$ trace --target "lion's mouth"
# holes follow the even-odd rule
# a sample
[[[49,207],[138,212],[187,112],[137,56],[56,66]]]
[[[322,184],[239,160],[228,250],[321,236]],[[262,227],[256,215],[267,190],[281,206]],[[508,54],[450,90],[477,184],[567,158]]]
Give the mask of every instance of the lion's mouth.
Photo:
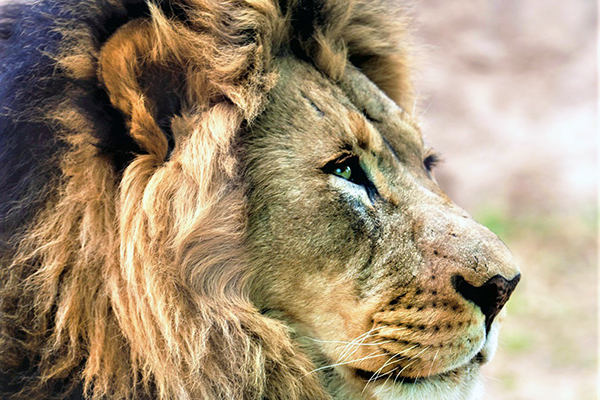
[[[444,378],[453,375],[457,375],[462,367],[438,374],[420,377],[407,377],[396,371],[389,373],[380,373],[357,369],[354,371],[356,376],[365,383],[370,383],[384,381],[396,382],[402,384],[416,384],[438,378]]]
[[[487,358],[482,351],[478,353],[470,360],[464,364],[458,367],[441,373],[418,377],[411,377],[402,375],[402,371],[378,372],[369,371],[361,369],[353,369],[355,376],[365,383],[369,383],[383,381],[387,382],[389,381],[404,384],[417,384],[435,379],[439,379],[442,380],[446,378],[459,378],[464,369],[472,365],[481,365],[487,362]]]

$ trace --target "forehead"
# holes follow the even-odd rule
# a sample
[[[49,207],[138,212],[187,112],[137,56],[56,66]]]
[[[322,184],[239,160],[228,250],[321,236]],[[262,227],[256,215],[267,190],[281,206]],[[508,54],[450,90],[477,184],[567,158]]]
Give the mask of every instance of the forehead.
[[[292,58],[278,60],[280,76],[279,83],[271,94],[271,100],[264,115],[263,122],[270,126],[269,133],[277,136],[286,135],[291,146],[297,138],[305,144],[311,144],[316,153],[331,148],[343,148],[350,145],[376,152],[388,148],[398,155],[409,153],[420,153],[423,146],[421,132],[408,113],[403,110],[390,99],[362,73],[352,66],[348,66],[344,75],[339,81],[335,82],[323,75],[310,65]]]

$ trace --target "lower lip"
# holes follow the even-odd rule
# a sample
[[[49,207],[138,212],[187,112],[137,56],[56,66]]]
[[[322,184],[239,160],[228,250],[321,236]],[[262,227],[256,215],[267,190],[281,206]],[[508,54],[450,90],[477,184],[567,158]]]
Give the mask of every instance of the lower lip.
[[[442,378],[455,372],[457,370],[453,370],[439,374],[422,377],[416,377],[418,378],[404,376],[397,374],[382,374],[375,379],[374,380],[375,373],[363,370],[355,370],[355,374],[359,377],[359,379],[365,383],[370,382],[378,382],[391,380],[396,382],[400,382],[403,384],[417,384],[422,382],[427,381],[433,378]]]
[[[400,381],[404,384],[416,384],[436,378],[445,378],[458,373],[464,366],[472,363],[480,365],[485,363],[485,357],[480,351],[472,360],[460,367],[438,374],[420,377],[413,377],[403,376],[399,374],[382,374],[374,379],[376,373],[364,370],[357,369],[353,371],[357,377],[364,382],[370,382],[385,381],[393,379],[395,381]]]

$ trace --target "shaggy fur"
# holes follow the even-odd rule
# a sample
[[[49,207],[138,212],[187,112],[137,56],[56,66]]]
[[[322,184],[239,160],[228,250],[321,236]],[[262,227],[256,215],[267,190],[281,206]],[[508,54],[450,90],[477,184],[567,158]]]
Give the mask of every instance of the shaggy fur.
[[[322,352],[311,350],[298,337],[299,328],[271,293],[279,285],[265,277],[285,250],[268,255],[278,245],[260,232],[267,222],[265,198],[257,194],[271,170],[260,175],[261,148],[266,132],[281,129],[281,121],[270,127],[271,104],[288,104],[276,100],[285,70],[300,76],[311,65],[305,82],[347,85],[349,62],[403,109],[413,105],[408,69],[405,19],[382,2],[288,0],[183,0],[179,1],[105,0],[43,0],[30,4],[5,6],[0,21],[0,142],[2,165],[0,176],[0,259],[2,263],[0,297],[0,389],[8,396],[27,399],[55,397],[195,399],[327,399],[346,390],[333,381],[330,369],[317,369]],[[341,124],[356,132],[362,147],[385,148],[382,141],[358,109]],[[312,99],[311,112],[329,113],[329,105]],[[394,189],[380,186],[379,192],[393,204]],[[373,313],[376,326],[385,318]],[[380,365],[356,366],[375,371]],[[514,270],[507,267],[505,277],[514,276]]]
[[[83,382],[85,392],[95,397],[135,397],[156,391],[162,398],[327,398],[314,377],[300,378],[313,367],[293,347],[282,325],[259,315],[243,295],[244,266],[239,245],[244,226],[232,144],[237,131],[256,116],[276,78],[270,60],[289,43],[334,77],[342,71],[349,49],[367,63],[382,66],[404,57],[391,30],[381,27],[392,25],[377,8],[343,2],[322,4],[191,0],[178,3],[99,1],[50,1],[4,8],[2,24],[2,163],[13,166],[2,173],[3,260],[1,359],[4,389],[45,390],[50,384],[60,393],[68,382]],[[187,154],[164,165],[169,152],[169,139],[161,132],[161,121],[178,113],[169,135],[178,136],[177,147],[194,146],[204,154]],[[409,100],[407,78],[393,80],[394,71],[378,77],[400,101],[401,93]],[[115,110],[110,107],[97,83],[104,85]],[[33,227],[16,235],[24,224]],[[35,396],[24,390],[23,398]]]

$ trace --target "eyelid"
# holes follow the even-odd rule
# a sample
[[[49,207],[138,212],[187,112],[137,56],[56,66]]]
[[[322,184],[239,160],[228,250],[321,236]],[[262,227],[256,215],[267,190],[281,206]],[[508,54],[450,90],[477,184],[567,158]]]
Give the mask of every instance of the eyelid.
[[[349,160],[350,159],[354,158],[358,158],[359,157],[355,155],[350,153],[344,153],[329,162],[327,164],[333,163],[333,165],[338,165],[343,164]]]
[[[350,158],[356,157],[355,155],[348,153],[344,153],[326,163],[320,168],[326,173],[332,173],[333,170],[341,165],[345,164]]]

